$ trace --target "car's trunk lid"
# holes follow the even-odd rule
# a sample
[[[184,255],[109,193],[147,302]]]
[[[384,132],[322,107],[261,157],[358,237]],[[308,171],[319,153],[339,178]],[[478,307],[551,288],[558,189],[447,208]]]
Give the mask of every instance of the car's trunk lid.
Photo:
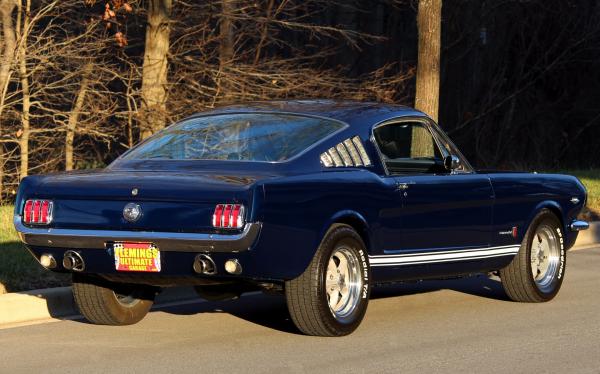
[[[54,203],[54,209],[52,227],[61,228],[84,229],[183,232],[201,232],[212,231],[212,215],[217,204],[230,203],[243,204],[246,208],[246,218],[250,217],[255,193],[255,182],[267,176],[237,176],[214,173],[144,172],[109,171],[69,173],[44,176],[32,197],[52,199]],[[136,222],[130,222],[125,219],[123,213],[124,207],[129,203],[139,204],[142,214]]]

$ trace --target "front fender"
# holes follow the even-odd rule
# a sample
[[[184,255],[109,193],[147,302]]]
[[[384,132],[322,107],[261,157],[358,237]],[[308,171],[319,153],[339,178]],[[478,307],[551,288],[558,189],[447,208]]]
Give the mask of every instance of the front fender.
[[[553,200],[544,200],[536,205],[534,209],[527,218],[524,229],[521,232],[519,239],[523,240],[526,230],[528,230],[533,220],[539,213],[542,209],[547,209],[553,212],[557,217],[561,223],[563,231],[563,235],[565,242],[565,248],[569,249],[574,245],[578,235],[578,232],[574,232],[569,228],[570,220],[568,217],[565,217],[564,210],[561,205],[557,202]]]

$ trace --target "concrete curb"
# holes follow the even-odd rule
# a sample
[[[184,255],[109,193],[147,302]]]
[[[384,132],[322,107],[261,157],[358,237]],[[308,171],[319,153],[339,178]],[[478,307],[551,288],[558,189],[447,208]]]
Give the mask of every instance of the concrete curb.
[[[69,319],[80,318],[72,296],[71,287],[61,287],[0,295],[0,329],[24,325]],[[200,299],[191,287],[166,288],[156,299],[155,308],[163,307],[171,304]],[[600,242],[600,221],[591,222],[588,230],[580,232],[573,250],[592,248]]]
[[[71,287],[56,288],[44,289],[0,295],[0,329],[14,327],[23,325],[47,322],[68,319],[75,319],[81,317],[76,307],[73,299]],[[187,300],[200,300],[195,291],[190,287],[166,288],[162,293],[157,296],[155,308],[159,308],[175,302],[183,302]]]

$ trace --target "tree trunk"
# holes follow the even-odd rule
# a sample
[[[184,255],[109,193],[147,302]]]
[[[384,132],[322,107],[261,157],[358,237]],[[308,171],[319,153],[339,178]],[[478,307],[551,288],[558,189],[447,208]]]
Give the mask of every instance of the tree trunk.
[[[234,54],[234,33],[232,17],[235,11],[235,0],[222,0],[221,3],[222,6],[220,24],[219,23],[220,41],[219,60],[221,68],[226,65],[232,60]]]
[[[415,105],[416,109],[420,110],[429,115],[434,121],[438,121],[440,72],[441,18],[442,0],[419,0],[417,23],[418,23],[418,60],[416,84],[416,92]]]
[[[232,87],[227,70],[227,66],[231,64],[234,58],[235,42],[234,36],[235,32],[234,27],[234,23],[232,17],[236,9],[236,0],[221,0],[221,17],[219,23],[219,73],[217,91],[216,97],[222,97],[223,102],[227,102],[231,100]]]
[[[27,0],[24,12],[20,2],[18,6],[19,21],[23,16],[23,21],[22,26],[19,32],[20,40],[18,51],[19,69],[19,78],[22,92],[22,106],[21,119],[22,131],[19,139],[20,161],[20,180],[28,175],[29,163],[29,158],[30,118],[30,114],[31,102],[29,80],[26,63],[27,51],[27,43],[28,31],[30,23],[30,16],[31,0]]]
[[[168,75],[168,56],[170,45],[170,21],[172,6],[172,0],[149,0],[148,7],[147,24],[141,93],[142,99],[141,137],[145,138],[162,129],[165,125],[167,114],[166,110]]]
[[[274,0],[269,0],[266,11],[266,21],[260,26],[262,27],[261,31],[261,35],[255,51],[254,64],[255,66],[258,65],[261,55],[262,49],[266,42],[268,36],[271,19],[273,12],[274,4]],[[228,0],[223,0],[226,1]]]
[[[418,61],[416,83],[416,87],[415,108],[429,115],[434,121],[438,121],[439,97],[440,71],[441,19],[441,14],[442,0],[419,0],[417,21],[418,25]],[[433,154],[433,141],[430,134],[419,127],[413,127],[412,142],[412,151],[415,157],[422,157]]]
[[[16,41],[15,30],[12,17],[12,14],[16,6],[16,0],[0,0],[0,19],[2,23],[2,28],[4,39],[4,49],[2,57],[0,61],[0,117],[1,119],[5,97],[10,77],[12,64],[13,65],[16,46]]]
[[[69,116],[67,124],[67,129],[65,143],[65,170],[69,171],[73,169],[73,147],[74,135],[75,135],[80,114],[84,105],[86,96],[90,82],[89,77],[93,69],[91,64],[89,64],[84,67],[82,79],[75,101],[74,105]]]
[[[0,61],[0,137],[2,134],[2,114],[4,107],[4,103],[9,82],[16,46],[16,42],[15,29],[13,24],[12,15],[16,5],[16,0],[0,0],[0,21],[2,25],[3,42],[4,48]],[[0,142],[0,202],[3,202],[4,184],[3,186],[5,159],[4,148],[4,144]]]

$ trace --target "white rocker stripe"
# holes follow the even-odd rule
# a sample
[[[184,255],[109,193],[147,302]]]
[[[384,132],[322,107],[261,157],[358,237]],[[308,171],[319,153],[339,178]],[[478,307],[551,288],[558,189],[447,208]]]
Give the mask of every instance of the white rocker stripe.
[[[371,266],[401,266],[443,262],[464,261],[514,255],[519,251],[520,245],[513,245],[511,246],[493,247],[473,249],[463,250],[443,251],[431,252],[413,253],[402,255],[395,254],[393,255],[387,255],[369,256]]]
[[[477,247],[473,248],[453,249],[449,249],[451,248],[441,250],[433,251],[422,250],[418,252],[404,253],[399,252],[385,255],[377,255],[369,256],[370,259],[377,258],[384,258],[401,257],[403,258],[409,256],[419,256],[435,254],[452,254],[457,253],[478,252],[486,250],[512,249],[515,247],[519,247],[518,243],[517,244],[509,245],[490,247]]]

